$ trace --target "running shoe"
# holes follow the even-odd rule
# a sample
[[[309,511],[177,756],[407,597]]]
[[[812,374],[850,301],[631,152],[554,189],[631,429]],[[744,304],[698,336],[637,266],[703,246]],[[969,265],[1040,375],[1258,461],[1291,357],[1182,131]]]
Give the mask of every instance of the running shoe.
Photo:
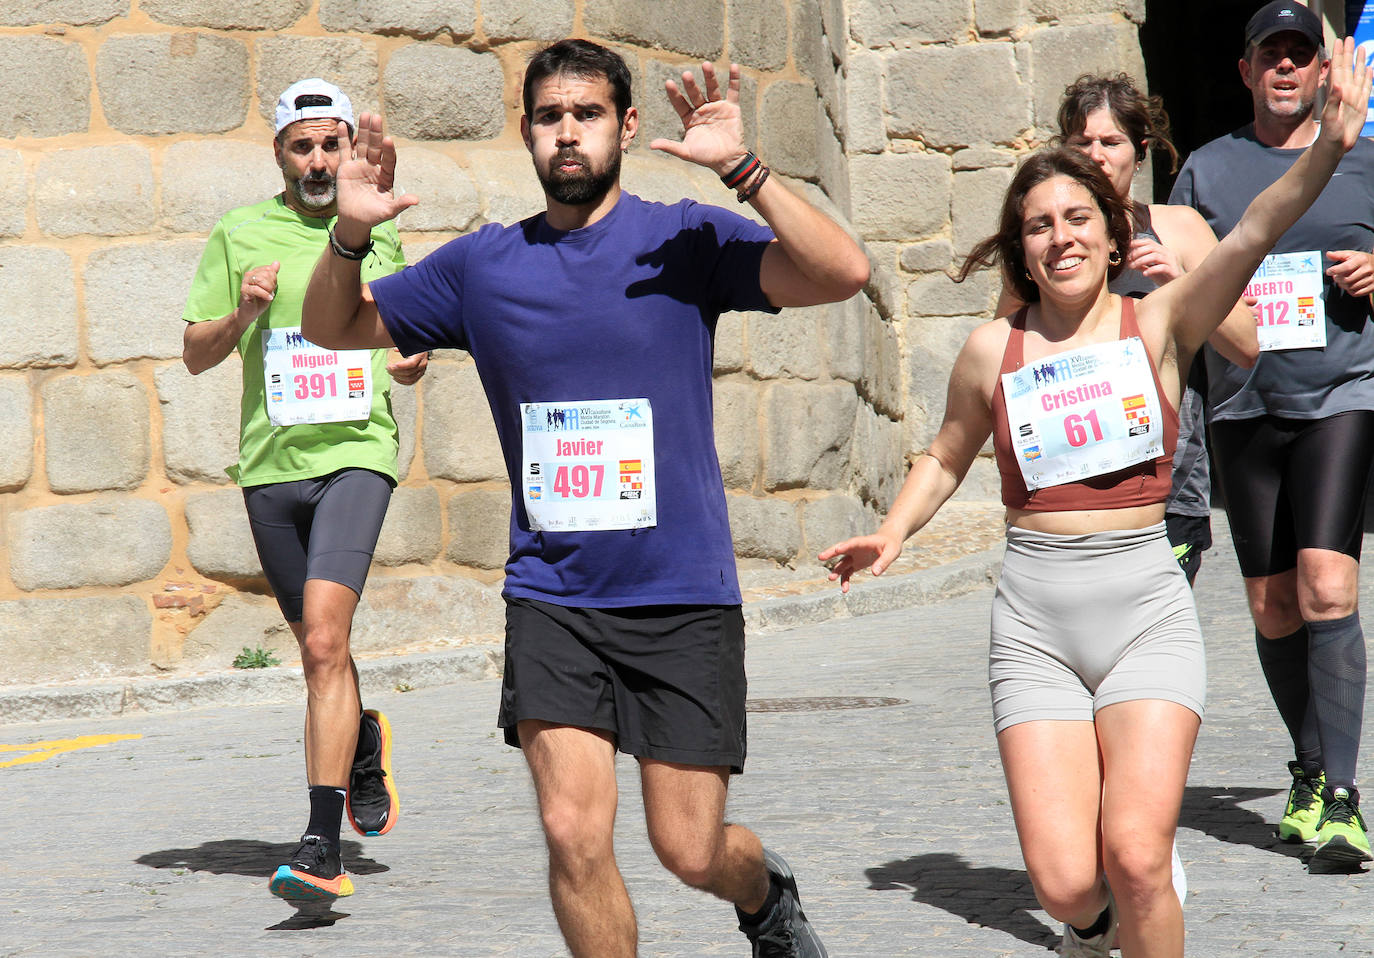
[[[1322,794],[1325,806],[1319,823],[1317,835],[1318,845],[1309,863],[1309,870],[1315,865],[1318,870],[1346,870],[1357,868],[1361,863],[1374,860],[1364,822],[1358,806],[1359,798],[1357,789],[1338,787],[1333,790],[1325,787]]]
[[[360,724],[360,742],[365,743],[356,756],[351,770],[347,800],[347,812],[350,823],[357,832],[365,836],[383,836],[393,828],[399,813],[399,799],[392,774],[392,732],[387,718],[379,711],[370,709],[363,712]]]
[[[301,843],[292,855],[289,863],[280,866],[270,880],[269,889],[275,896],[292,901],[329,901],[354,894],[354,886],[342,869],[339,850],[328,840],[317,835],[307,834],[302,836]]]
[[[760,924],[755,925],[748,922],[745,915],[736,908],[740,929],[752,943],[752,958],[828,958],[828,953],[802,910],[794,875],[785,860],[774,852],[764,848],[764,862],[770,878],[770,883],[779,889],[779,900]]]
[[[1308,842],[1317,837],[1319,822],[1323,814],[1323,791],[1325,783],[1324,771],[1311,776],[1307,775],[1297,761],[1289,761],[1288,766],[1293,778],[1283,816],[1277,828],[1277,834],[1280,840],[1295,843]]]
[[[1086,938],[1080,937],[1070,924],[1065,923],[1063,927],[1063,937],[1058,951],[1061,956],[1076,958],[1108,958],[1115,944],[1118,926],[1118,918],[1114,900],[1109,889],[1107,906],[1108,918],[1108,928],[1101,934]]]

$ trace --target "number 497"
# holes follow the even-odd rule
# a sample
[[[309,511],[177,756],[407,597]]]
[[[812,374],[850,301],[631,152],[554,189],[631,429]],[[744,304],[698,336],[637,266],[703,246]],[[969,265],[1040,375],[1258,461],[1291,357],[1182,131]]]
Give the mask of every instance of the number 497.
[[[564,498],[585,498],[589,496],[595,498],[601,496],[605,468],[603,464],[590,465],[560,466],[556,472],[553,487],[556,494]]]

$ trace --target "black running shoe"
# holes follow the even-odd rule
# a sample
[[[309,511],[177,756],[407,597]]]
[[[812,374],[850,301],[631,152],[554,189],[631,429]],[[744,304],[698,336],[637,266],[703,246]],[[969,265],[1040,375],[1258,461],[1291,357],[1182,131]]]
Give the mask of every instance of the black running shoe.
[[[801,908],[797,886],[792,871],[782,857],[764,848],[764,862],[772,884],[779,889],[779,899],[768,915],[757,925],[750,924],[743,913],[736,909],[740,922],[739,926],[752,943],[752,958],[828,958],[828,953]]]
[[[363,836],[384,836],[393,828],[399,813],[399,799],[392,775],[391,761],[392,751],[392,733],[388,720],[380,711],[368,709],[363,713],[360,725],[360,742],[372,743],[373,748],[360,748],[351,769],[347,803],[348,818],[353,828]]]
[[[309,834],[302,836],[301,843],[292,855],[289,863],[279,866],[268,884],[271,893],[283,899],[297,901],[329,901],[354,894],[354,886],[342,869],[339,850],[328,840],[319,836]]]

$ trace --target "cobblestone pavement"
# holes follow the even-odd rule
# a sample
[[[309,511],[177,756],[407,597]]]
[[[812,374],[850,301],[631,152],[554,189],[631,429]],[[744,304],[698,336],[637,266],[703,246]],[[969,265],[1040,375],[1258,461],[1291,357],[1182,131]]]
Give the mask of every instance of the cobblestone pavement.
[[[0,793],[9,822],[0,906],[0,956],[295,955],[555,956],[564,954],[546,899],[541,842],[524,764],[493,729],[499,682],[483,679],[370,697],[397,728],[396,771],[403,802],[398,828],[385,838],[345,839],[345,860],[359,891],[329,908],[298,909],[267,894],[266,878],[292,847],[306,816],[298,705],[256,705],[0,726]],[[786,855],[798,874],[803,900],[834,956],[1027,956],[1047,954],[1058,934],[1036,905],[1019,854],[993,740],[984,675],[989,588],[933,604],[756,636],[751,642],[750,770],[733,785],[729,814]],[[1187,790],[1178,842],[1190,878],[1189,956],[1374,956],[1374,888],[1368,875],[1308,876],[1302,862],[1311,849],[1281,845],[1270,834],[1285,793],[1286,736],[1263,688],[1230,545],[1223,530],[1204,564],[1197,593],[1209,646],[1210,701]],[[634,765],[622,759],[618,854],[640,917],[642,956],[747,955],[729,908],[666,878],[645,842]],[[75,741],[84,736],[127,736],[100,745]]]

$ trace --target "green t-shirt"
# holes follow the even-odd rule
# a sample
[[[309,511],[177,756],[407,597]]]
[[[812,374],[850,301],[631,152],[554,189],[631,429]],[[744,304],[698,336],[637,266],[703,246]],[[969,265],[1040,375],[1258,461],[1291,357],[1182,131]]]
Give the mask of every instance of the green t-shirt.
[[[228,212],[213,228],[196,272],[182,319],[190,323],[220,319],[236,309],[243,276],[250,269],[280,261],[275,297],[269,308],[242,334],[238,346],[243,368],[239,460],[225,471],[242,487],[323,476],[343,468],[369,468],[397,480],[398,437],[390,400],[391,379],[386,371],[386,350],[371,350],[371,413],[367,420],[274,425],[269,417],[264,358],[264,330],[299,328],[304,295],[316,262],[329,243],[326,229],[334,220],[304,216],[287,207],[281,196]],[[364,283],[401,270],[405,265],[395,224],[389,221],[373,229],[374,250],[362,264],[361,277]],[[272,385],[276,405],[280,406],[280,390],[320,388],[325,381],[311,366]],[[330,379],[329,388],[349,389],[348,377],[361,371],[336,370],[338,386]]]

